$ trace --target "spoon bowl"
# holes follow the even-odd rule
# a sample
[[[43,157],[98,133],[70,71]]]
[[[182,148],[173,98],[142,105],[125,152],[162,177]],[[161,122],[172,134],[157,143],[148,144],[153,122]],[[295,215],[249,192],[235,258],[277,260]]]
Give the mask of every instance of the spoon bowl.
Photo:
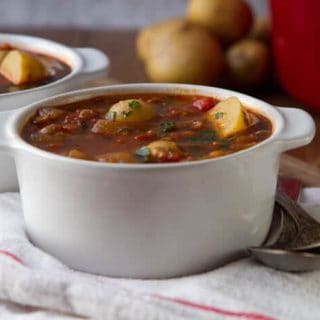
[[[301,187],[297,185],[295,196],[288,195],[287,189],[279,188],[276,197],[275,208],[270,230],[262,246],[258,247],[252,247],[248,248],[248,252],[255,259],[263,264],[282,271],[296,272],[311,271],[320,269],[320,223],[308,214],[297,202]],[[279,185],[283,185],[283,182],[280,178]]]
[[[293,272],[303,272],[316,270],[320,269],[320,254],[308,252],[299,252],[281,249],[268,248],[258,247],[252,247],[248,249],[248,251],[252,257],[263,264],[282,271]]]
[[[276,198],[276,202],[279,206],[283,208],[284,212],[287,216],[284,222],[284,226],[286,225],[286,221],[289,221],[289,216],[297,228],[291,228],[291,231],[288,235],[288,232],[284,243],[280,236],[277,242],[277,247],[294,251],[308,250],[313,249],[319,248],[320,244],[320,223],[306,212],[301,206],[286,195],[281,192],[277,192]],[[285,243],[285,246],[282,245]]]

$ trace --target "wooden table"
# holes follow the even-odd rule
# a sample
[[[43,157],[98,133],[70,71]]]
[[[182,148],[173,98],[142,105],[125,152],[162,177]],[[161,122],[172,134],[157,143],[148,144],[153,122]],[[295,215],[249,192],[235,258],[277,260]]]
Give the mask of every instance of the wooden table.
[[[65,29],[51,30],[47,29],[35,29],[31,30],[27,28],[23,29],[12,29],[6,30],[2,29],[1,32],[11,32],[28,34],[48,38],[72,46],[81,47],[90,46],[98,48],[104,51],[110,57],[111,63],[111,68],[110,77],[122,83],[145,82],[148,80],[144,72],[143,66],[136,56],[135,46],[136,30],[105,30],[93,31]],[[302,179],[307,184],[320,186],[320,130],[317,130],[316,136],[312,143],[305,147],[289,152],[289,156],[284,156],[282,167],[285,173],[293,174]],[[288,96],[278,88],[274,88],[261,92],[251,93],[262,99],[275,105],[300,107],[301,104]],[[320,115],[313,114],[318,128],[320,128]]]

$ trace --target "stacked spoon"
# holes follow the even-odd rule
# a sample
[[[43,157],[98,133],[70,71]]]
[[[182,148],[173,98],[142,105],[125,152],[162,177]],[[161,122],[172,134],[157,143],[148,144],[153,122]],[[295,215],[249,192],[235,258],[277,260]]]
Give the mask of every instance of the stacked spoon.
[[[274,212],[270,230],[263,244],[259,247],[252,247],[248,248],[249,253],[257,260],[262,263],[269,266],[280,270],[293,272],[306,271],[310,271],[320,269],[320,223],[312,217],[296,202],[299,197],[301,189],[301,185],[298,181],[287,178],[280,178],[277,192]]]

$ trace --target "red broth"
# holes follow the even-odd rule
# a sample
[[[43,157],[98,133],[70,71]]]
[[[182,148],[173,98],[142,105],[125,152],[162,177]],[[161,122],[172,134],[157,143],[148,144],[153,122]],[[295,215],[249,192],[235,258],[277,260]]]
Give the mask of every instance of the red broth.
[[[236,134],[226,138],[221,138],[208,119],[207,111],[214,107],[219,101],[212,98],[197,96],[157,94],[131,94],[133,95],[104,96],[59,106],[39,108],[23,127],[21,134],[24,140],[38,148],[61,155],[76,158],[95,161],[122,163],[152,163],[190,161],[214,158],[248,148],[268,138],[272,132],[272,125],[269,119],[246,108],[246,116],[249,120],[247,128]],[[140,99],[152,106],[155,114],[152,119],[145,121],[118,122],[110,116],[109,108],[122,99]],[[155,153],[151,144],[156,141],[157,147]],[[170,148],[174,144],[176,148]]]

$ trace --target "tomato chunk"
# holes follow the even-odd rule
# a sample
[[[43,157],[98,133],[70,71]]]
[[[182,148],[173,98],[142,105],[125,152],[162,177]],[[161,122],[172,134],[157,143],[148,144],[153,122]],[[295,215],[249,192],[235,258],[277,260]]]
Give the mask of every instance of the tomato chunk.
[[[199,111],[204,112],[205,112],[211,109],[215,104],[214,100],[212,98],[208,97],[203,97],[205,98],[201,98],[194,100],[192,106],[198,109]]]
[[[134,138],[135,140],[144,142],[145,141],[149,141],[155,138],[156,134],[151,130],[148,131],[148,132],[136,135]]]

